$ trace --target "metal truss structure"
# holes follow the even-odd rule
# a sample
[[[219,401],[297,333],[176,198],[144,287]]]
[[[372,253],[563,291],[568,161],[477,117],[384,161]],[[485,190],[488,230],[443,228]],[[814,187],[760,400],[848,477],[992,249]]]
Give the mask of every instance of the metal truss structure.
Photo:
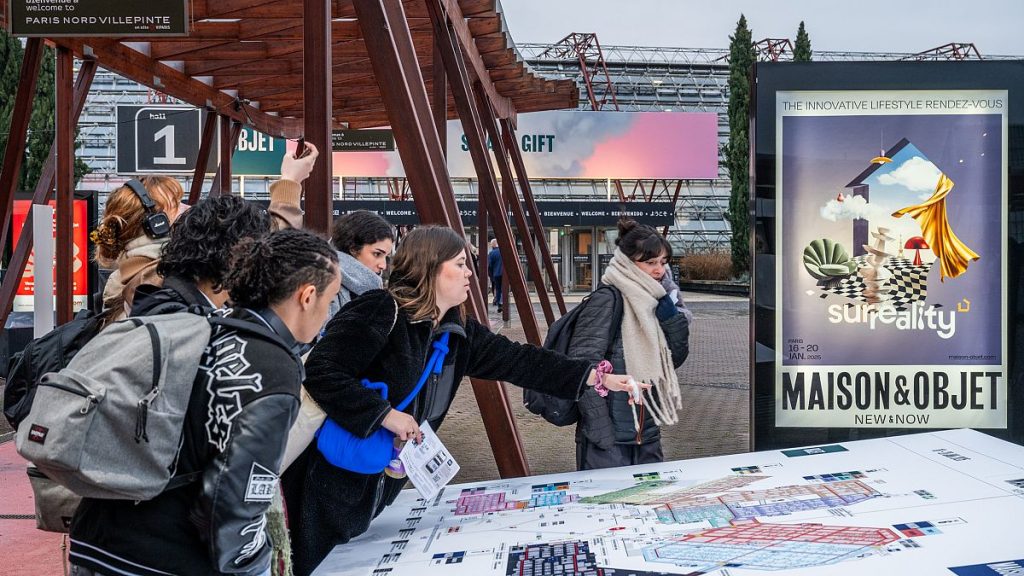
[[[713,112],[719,114],[719,148],[728,141],[728,49],[601,46],[587,34],[570,35],[555,44],[516,44],[519,54],[535,73],[550,78],[573,79],[580,88],[579,110],[610,110],[614,92],[614,103],[623,111],[662,111]],[[151,90],[100,69],[96,78],[80,123],[83,146],[78,153],[94,170],[82,186],[104,191],[120,180],[115,173],[115,105],[120,104],[140,104],[150,102]],[[666,235],[680,254],[728,249],[731,233],[726,215],[730,185],[724,162],[720,162],[720,176],[714,180],[683,180],[676,208],[676,225]],[[872,61],[922,59],[960,59],[981,57],[974,44],[951,44],[920,53],[814,52],[814,61]],[[615,184],[606,180],[537,180],[533,181],[537,199],[617,199]],[[337,188],[340,197],[351,199],[410,199],[409,184],[402,178],[345,178]],[[756,43],[762,59],[788,60],[793,56],[789,39],[766,39]],[[247,176],[239,185],[246,197],[266,200],[268,180]],[[453,183],[457,197],[468,199],[477,197],[475,180],[455,179]],[[623,181],[619,183],[628,193],[637,181]],[[1010,56],[986,56],[985,59],[1006,59]],[[650,189],[655,183],[644,180],[644,186]]]
[[[983,58],[973,43],[950,43],[906,57],[901,60],[914,60],[918,61],[931,60],[982,60]]]

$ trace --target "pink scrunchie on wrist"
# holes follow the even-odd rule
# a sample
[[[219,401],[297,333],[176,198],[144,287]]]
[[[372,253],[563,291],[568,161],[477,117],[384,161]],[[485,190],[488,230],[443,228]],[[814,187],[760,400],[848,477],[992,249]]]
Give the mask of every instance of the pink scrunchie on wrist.
[[[597,394],[602,397],[607,397],[609,391],[603,384],[604,375],[612,372],[613,368],[612,364],[607,360],[602,360],[595,368],[596,373],[594,389]]]

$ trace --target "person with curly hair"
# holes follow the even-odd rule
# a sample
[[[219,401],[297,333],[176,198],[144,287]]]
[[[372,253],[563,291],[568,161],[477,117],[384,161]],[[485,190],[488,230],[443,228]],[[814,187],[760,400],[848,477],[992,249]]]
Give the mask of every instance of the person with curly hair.
[[[247,238],[258,238],[270,232],[271,216],[258,205],[235,196],[220,196],[201,201],[182,215],[173,225],[169,240],[164,244],[156,270],[162,280],[161,285],[147,284],[138,287],[131,316],[141,316],[175,310],[194,305],[219,308],[225,305],[229,297],[224,282],[236,244]]]
[[[171,227],[170,238],[163,246],[155,275],[136,289],[136,302],[131,309],[131,315],[140,316],[177,310],[192,305],[222,307],[228,302],[228,294],[222,283],[234,248],[244,238],[256,238],[275,230],[302,227],[303,215],[299,205],[301,182],[308,177],[318,155],[316,146],[306,143],[307,154],[297,159],[289,152],[282,160],[281,179],[271,185],[271,202],[266,211],[258,205],[233,196],[219,196],[205,199],[187,210]]]

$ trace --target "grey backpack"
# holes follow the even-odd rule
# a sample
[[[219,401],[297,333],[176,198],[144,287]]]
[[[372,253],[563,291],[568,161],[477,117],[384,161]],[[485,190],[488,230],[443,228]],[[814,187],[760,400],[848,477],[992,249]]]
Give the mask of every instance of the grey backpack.
[[[187,408],[201,358],[211,336],[211,323],[250,324],[242,321],[184,312],[131,318],[110,325],[87,343],[63,370],[42,377],[30,413],[18,428],[16,442],[18,452],[50,479],[84,497],[108,499],[149,500],[169,488],[172,478],[180,485],[195,478],[174,478]]]

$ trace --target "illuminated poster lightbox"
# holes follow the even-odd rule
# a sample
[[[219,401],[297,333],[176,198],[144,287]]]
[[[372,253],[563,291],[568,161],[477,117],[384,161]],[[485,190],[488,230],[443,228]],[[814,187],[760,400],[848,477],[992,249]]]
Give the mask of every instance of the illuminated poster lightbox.
[[[779,427],[900,428],[1007,428],[1007,90],[780,91],[776,93],[775,358],[775,425]]]

